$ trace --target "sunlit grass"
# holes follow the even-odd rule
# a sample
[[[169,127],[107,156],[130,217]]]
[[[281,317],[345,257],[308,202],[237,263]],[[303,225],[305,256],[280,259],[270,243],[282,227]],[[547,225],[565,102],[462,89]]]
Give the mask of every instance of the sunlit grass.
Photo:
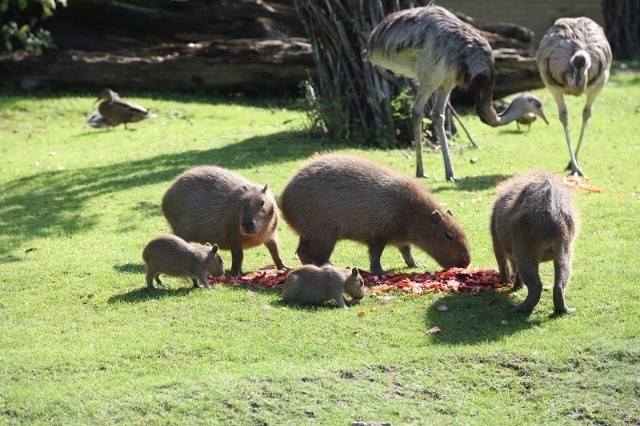
[[[567,300],[577,313],[562,317],[552,316],[552,300],[547,291],[531,316],[517,315],[507,310],[508,294],[488,293],[472,296],[441,294],[391,299],[385,305],[370,297],[349,311],[287,307],[279,303],[277,291],[217,287],[213,292],[193,290],[185,279],[168,279],[172,289],[149,294],[145,289],[141,250],[152,237],[169,230],[159,208],[162,195],[174,177],[190,165],[215,164],[227,167],[279,193],[297,168],[314,152],[341,151],[362,155],[412,176],[415,161],[411,150],[367,150],[309,137],[303,130],[304,114],[290,100],[243,100],[202,96],[139,94],[130,98],[154,110],[159,117],[129,126],[133,129],[92,130],[83,123],[94,107],[94,94],[0,96],[0,412],[7,423],[88,424],[92,423],[347,424],[356,419],[407,424],[476,424],[640,423],[640,305],[640,276],[636,269],[640,237],[640,79],[635,75],[615,76],[597,100],[580,158],[589,179],[603,193],[576,193],[582,223]],[[530,168],[562,173],[569,158],[555,103],[546,90],[534,92],[544,101],[550,125],[536,121],[528,133],[516,131],[516,125],[495,129],[482,125],[473,113],[463,118],[480,146],[474,150],[463,136],[454,137],[452,160],[458,184],[445,183],[440,152],[425,154],[425,169],[430,177],[421,181],[462,223],[472,248],[472,267],[496,267],[487,224],[497,180]],[[364,246],[340,241],[331,260],[337,265],[369,267]],[[285,263],[295,267],[296,237],[282,220],[278,232]],[[245,252],[244,270],[253,271],[272,262],[267,250],[261,247]],[[568,98],[572,133],[577,140],[584,98]],[[381,260],[385,269],[406,270],[397,250],[388,249]],[[428,270],[438,269],[436,263],[420,251],[416,257]],[[541,267],[543,282],[552,282],[553,268],[548,263]],[[434,336],[425,332],[434,324],[443,330]],[[434,308],[442,303],[450,308],[444,314]]]

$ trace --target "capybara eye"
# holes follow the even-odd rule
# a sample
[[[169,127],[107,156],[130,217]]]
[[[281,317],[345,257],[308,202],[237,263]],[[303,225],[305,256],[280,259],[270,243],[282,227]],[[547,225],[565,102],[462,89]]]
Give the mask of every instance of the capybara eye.
[[[445,235],[447,239],[452,240],[454,239],[453,234],[451,232],[447,231],[445,231]]]

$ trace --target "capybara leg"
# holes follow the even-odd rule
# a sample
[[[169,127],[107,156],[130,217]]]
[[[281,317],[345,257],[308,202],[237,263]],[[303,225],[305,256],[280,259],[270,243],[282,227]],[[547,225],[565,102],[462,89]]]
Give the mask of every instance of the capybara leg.
[[[409,267],[416,267],[420,266],[415,260],[412,254],[411,246],[410,244],[406,244],[406,245],[401,246],[400,245],[399,250],[404,260],[406,265]]]
[[[508,260],[506,254],[502,248],[498,249],[494,248],[495,256],[497,261],[499,272],[499,281],[502,283],[506,283],[511,282],[510,277],[510,273]]]
[[[334,297],[337,303],[340,308],[346,309],[348,308],[345,301],[344,297],[342,293],[339,294]]]
[[[323,239],[325,240],[315,240],[311,242],[310,247],[310,256],[316,266],[321,266],[329,263],[329,260],[335,246],[336,240]]]
[[[565,292],[571,273],[571,254],[569,250],[564,250],[554,256],[554,286],[553,293],[554,309],[555,313],[570,313],[576,310],[567,306],[565,300]]]
[[[296,254],[302,264],[312,264],[313,260],[310,254],[310,244],[309,240],[304,240],[301,238],[297,249]]]
[[[231,250],[232,261],[232,265],[230,273],[231,276],[242,276],[243,251],[241,247],[232,247]]]
[[[511,290],[515,291],[519,290],[522,288],[523,284],[522,280],[518,272],[518,269],[513,258],[511,256],[509,259],[509,263],[513,272],[515,277],[514,279],[514,283]]]
[[[512,288],[513,291],[516,291],[521,289],[523,285],[522,280],[518,272],[517,268],[514,268],[515,272],[515,280],[513,285]]]
[[[153,280],[156,279],[156,281],[159,281],[159,277],[153,272],[152,271],[148,271],[146,277],[146,285],[148,289],[154,289]]]
[[[207,273],[205,272],[201,272],[198,276],[198,281],[207,289],[211,289],[211,287],[208,281]]]
[[[195,288],[201,287],[200,286],[198,282],[198,279],[194,278],[191,278],[193,284]]]
[[[373,275],[379,276],[385,274],[381,266],[381,256],[387,242],[381,241],[376,241],[368,244],[369,250],[370,270]]]
[[[528,255],[516,257],[517,272],[528,289],[527,295],[524,301],[514,309],[517,311],[527,313],[532,312],[534,308],[538,303],[540,299],[542,291],[542,283],[539,276],[537,259]]]
[[[285,269],[286,267],[283,262],[279,254],[277,242],[274,238],[265,242],[264,244],[267,248],[277,269]]]

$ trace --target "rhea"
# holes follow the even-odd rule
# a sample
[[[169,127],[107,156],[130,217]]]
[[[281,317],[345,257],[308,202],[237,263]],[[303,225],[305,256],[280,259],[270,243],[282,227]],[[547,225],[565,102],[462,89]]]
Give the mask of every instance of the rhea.
[[[532,94],[520,95],[517,107],[507,108],[503,114],[498,115],[493,105],[493,92],[495,81],[494,61],[490,45],[477,29],[462,21],[446,9],[438,6],[427,6],[403,10],[386,16],[373,30],[368,40],[366,49],[371,62],[401,75],[414,79],[417,85],[415,98],[411,110],[411,123],[416,153],[416,176],[424,177],[422,157],[422,123],[426,101],[435,93],[434,109],[432,116],[443,155],[446,180],[455,181],[454,173],[452,169],[444,126],[444,113],[451,91],[456,87],[468,88],[473,93],[476,111],[483,123],[494,127],[505,125],[528,113],[532,113],[540,117],[546,122],[541,101]]]
[[[578,153],[583,140],[588,120],[591,116],[593,103],[605,85],[608,79],[612,58],[611,49],[603,30],[600,26],[590,19],[585,17],[576,18],[559,18],[547,32],[540,43],[537,55],[537,63],[542,80],[553,96],[558,106],[560,120],[564,128],[565,136],[571,159],[569,164],[572,174],[584,175],[578,161]],[[568,112],[564,99],[564,95],[572,95],[579,96],[585,93],[587,98],[582,115],[582,124],[578,144],[574,153],[571,141],[568,125]]]

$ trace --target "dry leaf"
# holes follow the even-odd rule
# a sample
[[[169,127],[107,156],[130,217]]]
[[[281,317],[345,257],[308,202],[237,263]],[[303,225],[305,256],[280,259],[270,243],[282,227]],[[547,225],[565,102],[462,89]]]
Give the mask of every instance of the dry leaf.
[[[445,312],[449,310],[448,306],[444,305],[440,305],[436,307],[436,310],[440,312]]]
[[[437,334],[441,332],[441,331],[440,327],[436,326],[434,326],[427,330],[427,333],[430,334]]]
[[[366,312],[364,311],[360,311],[358,314],[359,317],[364,317],[366,314]]]

